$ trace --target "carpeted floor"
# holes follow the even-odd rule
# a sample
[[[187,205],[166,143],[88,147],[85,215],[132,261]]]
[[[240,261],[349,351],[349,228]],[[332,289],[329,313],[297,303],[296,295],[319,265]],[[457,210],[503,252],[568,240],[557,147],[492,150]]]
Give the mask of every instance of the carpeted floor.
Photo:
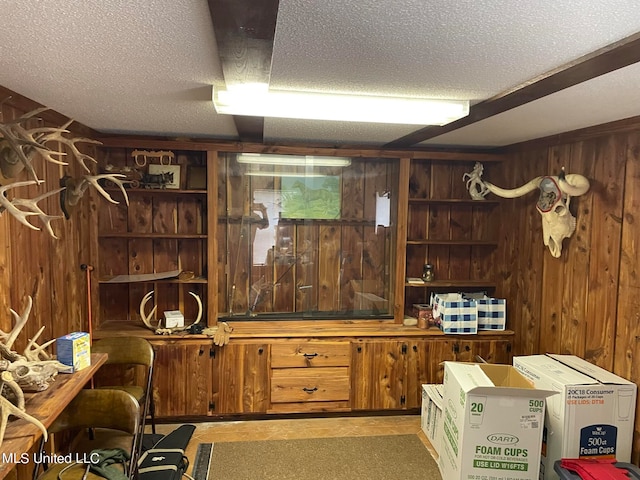
[[[208,480],[344,480],[360,479],[365,480],[441,480],[437,465],[429,452],[417,435],[389,435],[385,436],[371,436],[324,438],[246,442],[215,442],[213,447]]]

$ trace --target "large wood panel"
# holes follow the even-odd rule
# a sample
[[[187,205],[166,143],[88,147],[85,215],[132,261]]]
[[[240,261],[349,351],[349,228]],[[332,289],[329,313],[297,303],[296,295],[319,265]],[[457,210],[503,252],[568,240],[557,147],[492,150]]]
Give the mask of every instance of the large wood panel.
[[[626,131],[590,131],[590,135],[579,135],[573,143],[570,136],[563,136],[564,144],[552,144],[549,139],[541,146],[534,142],[517,146],[502,178],[507,188],[518,186],[537,175],[557,174],[564,165],[567,172],[586,175],[591,183],[591,189],[586,195],[572,199],[570,208],[577,218],[577,227],[573,237],[564,240],[561,258],[553,258],[542,243],[541,221],[535,209],[536,195],[532,193],[520,199],[502,201],[503,229],[500,235],[498,289],[508,299],[510,327],[516,332],[514,350],[515,355],[551,352],[578,355],[600,366],[635,382],[640,383],[638,339],[640,335],[640,314],[638,262],[640,238],[638,215],[640,204],[640,124],[633,128],[626,124]],[[636,413],[636,433],[633,452],[633,462],[640,460],[639,409]]]
[[[41,343],[73,331],[88,329],[87,273],[80,268],[82,264],[94,265],[95,253],[91,240],[96,216],[92,199],[96,192],[90,189],[78,204],[69,221],[61,218],[52,221],[52,227],[58,238],[54,239],[44,230],[32,230],[22,225],[5,211],[0,217],[0,330],[11,331],[13,323],[9,308],[24,312],[28,296],[33,297],[33,308],[28,322],[13,347],[19,352],[42,325],[46,328],[37,342]],[[7,197],[32,198],[58,188],[60,178],[66,174],[77,177],[86,173],[69,152],[69,166],[63,167],[51,164],[37,156],[32,161],[38,177],[45,182],[39,186],[21,187],[9,190]],[[0,105],[0,121],[5,123],[18,118],[25,113],[41,106],[18,95]],[[41,126],[58,127],[65,121],[65,117],[44,112],[41,121],[36,119],[27,122],[29,127]],[[37,204],[46,212],[52,215],[62,215],[59,205],[59,195],[52,195]],[[87,129],[75,123],[69,129],[77,136],[86,135]],[[82,151],[95,157],[94,145],[77,144]],[[0,86],[0,100],[13,94]],[[30,223],[39,228],[43,227],[39,220],[31,218]],[[28,180],[24,170],[16,180]]]

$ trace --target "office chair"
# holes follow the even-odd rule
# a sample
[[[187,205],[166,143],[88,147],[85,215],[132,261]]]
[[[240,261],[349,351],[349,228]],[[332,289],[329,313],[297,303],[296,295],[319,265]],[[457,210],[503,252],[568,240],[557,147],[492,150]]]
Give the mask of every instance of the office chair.
[[[93,342],[91,351],[97,353],[108,353],[108,360],[99,370],[94,377],[94,384],[96,388],[106,388],[123,390],[133,395],[138,401],[141,407],[140,436],[140,447],[141,447],[146,424],[146,419],[150,416],[152,433],[156,434],[155,419],[155,405],[153,397],[153,377],[154,355],[153,347],[146,339],[139,337],[115,337],[99,339]],[[135,370],[139,366],[143,367],[144,373],[141,379]]]
[[[130,455],[129,461],[109,466],[124,474],[129,479],[134,478],[137,466],[137,450],[141,413],[139,403],[132,395],[122,390],[100,389],[83,389],[77,395],[50,426],[48,432],[55,435],[67,431],[75,433],[79,430],[83,438],[76,438],[72,445],[72,452],[57,452],[61,455],[71,454],[72,463],[55,463],[50,465],[38,476],[40,464],[36,464],[32,477],[38,480],[99,480],[104,478],[88,470],[89,463],[77,460],[94,458],[90,454],[95,451],[109,452],[119,448],[120,459]],[[44,438],[40,445],[40,458],[43,458],[45,444]],[[95,438],[89,440],[85,438],[88,434],[87,429],[91,429]]]

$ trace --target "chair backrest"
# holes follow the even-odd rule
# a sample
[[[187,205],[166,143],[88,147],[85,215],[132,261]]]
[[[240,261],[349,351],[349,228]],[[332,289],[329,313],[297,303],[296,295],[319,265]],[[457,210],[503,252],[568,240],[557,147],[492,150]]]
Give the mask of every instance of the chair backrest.
[[[94,341],[91,347],[92,352],[99,353],[108,353],[107,364],[118,364],[143,365],[149,367],[153,366],[154,356],[153,348],[149,341],[140,337],[113,337],[109,338],[105,338]]]
[[[122,390],[102,389],[83,389],[76,396],[56,419],[48,429],[50,433],[56,433],[75,428],[102,428],[116,430],[130,434],[136,439],[139,430],[140,414],[140,407],[136,399],[130,394]]]

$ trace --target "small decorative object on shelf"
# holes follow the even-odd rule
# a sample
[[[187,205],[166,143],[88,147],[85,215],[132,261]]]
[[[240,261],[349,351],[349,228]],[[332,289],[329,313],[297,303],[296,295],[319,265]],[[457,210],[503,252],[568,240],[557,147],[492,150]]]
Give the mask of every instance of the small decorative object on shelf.
[[[426,263],[423,268],[423,272],[422,279],[426,282],[430,282],[434,280],[434,276],[433,265],[429,263]]]

